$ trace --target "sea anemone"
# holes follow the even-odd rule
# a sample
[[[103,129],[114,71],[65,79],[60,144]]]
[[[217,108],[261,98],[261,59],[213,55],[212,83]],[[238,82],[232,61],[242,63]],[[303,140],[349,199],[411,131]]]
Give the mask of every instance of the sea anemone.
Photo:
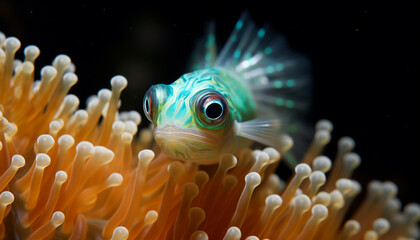
[[[128,81],[121,75],[111,78],[111,90],[101,89],[98,94],[88,99],[86,110],[79,108],[79,98],[67,92],[78,80],[69,56],[57,55],[52,64],[41,69],[40,80],[36,80],[34,63],[41,51],[34,45],[24,48],[25,60],[15,60],[15,54],[20,47],[19,39],[0,35],[0,219],[0,236],[4,238],[28,239],[249,239],[405,239],[418,237],[417,222],[420,218],[420,206],[414,203],[408,204],[401,211],[401,202],[396,198],[397,186],[391,182],[371,181],[364,200],[355,199],[363,187],[351,176],[362,160],[353,151],[355,144],[353,139],[345,136],[338,141],[337,153],[333,161],[321,154],[331,138],[332,123],[326,120],[319,121],[311,144],[290,180],[284,180],[274,173],[287,149],[265,148],[261,150],[239,149],[234,153],[223,155],[215,166],[206,166],[169,159],[158,151],[149,128],[137,130],[142,118],[137,111],[119,112],[120,96]]]

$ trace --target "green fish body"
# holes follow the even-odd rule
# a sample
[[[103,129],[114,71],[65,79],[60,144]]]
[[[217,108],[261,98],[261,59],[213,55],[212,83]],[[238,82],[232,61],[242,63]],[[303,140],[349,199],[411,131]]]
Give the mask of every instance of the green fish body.
[[[205,44],[203,61],[197,60],[196,65],[197,70],[183,75],[170,85],[160,84],[152,86],[146,94],[143,103],[144,111],[147,117],[153,124],[153,131],[154,137],[162,152],[171,158],[203,164],[216,164],[221,154],[232,152],[239,147],[246,147],[255,141],[281,149],[292,144],[291,138],[287,137],[285,129],[286,121],[281,121],[281,118],[290,120],[293,112],[299,112],[300,102],[299,95],[292,92],[301,89],[303,80],[289,74],[297,71],[294,58],[284,62],[281,57],[271,58],[276,43],[283,45],[282,41],[274,41],[273,47],[260,43],[265,41],[266,29],[256,30],[254,25],[244,16],[238,22],[225,48],[217,55],[215,51],[214,34],[210,33]],[[255,39],[249,37],[239,40],[245,33],[255,32]]]

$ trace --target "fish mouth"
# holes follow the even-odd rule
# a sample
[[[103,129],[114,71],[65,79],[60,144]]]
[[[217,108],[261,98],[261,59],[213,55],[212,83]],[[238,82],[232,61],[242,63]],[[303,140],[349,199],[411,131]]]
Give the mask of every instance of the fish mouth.
[[[154,131],[154,136],[157,142],[159,142],[159,140],[177,140],[189,142],[198,142],[210,144],[214,144],[217,142],[217,138],[207,133],[198,130],[181,128],[175,125],[167,125],[163,127],[156,127]]]
[[[191,161],[195,159],[199,158],[214,151],[213,146],[217,144],[217,138],[207,133],[198,130],[181,128],[177,126],[173,125],[169,125],[162,127],[156,127],[154,131],[154,136],[157,143],[163,152],[170,157],[178,159]]]

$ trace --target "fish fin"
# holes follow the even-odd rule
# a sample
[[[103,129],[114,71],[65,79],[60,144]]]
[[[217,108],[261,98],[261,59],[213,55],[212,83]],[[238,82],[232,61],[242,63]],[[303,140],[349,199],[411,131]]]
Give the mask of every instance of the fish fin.
[[[214,66],[214,63],[217,56],[217,47],[215,37],[215,26],[214,22],[210,22],[207,26],[206,31],[206,36],[198,40],[194,50],[193,51],[192,56],[190,60],[190,69],[193,71]]]
[[[294,146],[292,150],[285,154],[287,159],[301,159],[312,138],[312,133],[310,125],[307,121],[311,98],[312,80],[310,76],[310,64],[308,58],[303,55],[291,50],[285,38],[272,30],[268,24],[259,29],[251,19],[246,11],[237,22],[227,42],[215,60],[215,65],[226,68],[233,72],[249,90],[257,106],[257,110],[260,116],[269,115],[278,115],[283,121],[281,133],[288,134],[294,139]],[[288,120],[284,124],[284,119]],[[269,134],[264,136],[269,138]]]
[[[293,145],[293,140],[285,131],[287,128],[287,121],[282,120],[277,116],[265,116],[243,122],[239,122],[235,121],[234,127],[234,131],[236,135],[276,148],[280,153],[290,152],[288,151]],[[290,157],[289,158],[285,158],[287,163],[292,167],[296,166],[297,162],[294,158]],[[290,156],[290,153],[287,154]]]
[[[274,119],[270,120],[266,117],[256,119],[246,122],[236,123],[239,128],[239,135],[270,146],[274,144],[278,146],[284,144],[279,137],[289,135],[293,138],[294,147],[287,155],[294,159],[300,159],[310,142],[313,132],[306,121],[311,99],[311,87],[310,66],[308,58],[291,50],[285,38],[271,30],[268,24],[260,28],[253,22],[247,12],[243,12],[221,51],[217,53],[215,37],[214,24],[208,25],[207,36],[198,44],[198,49],[192,59],[195,70],[210,67],[221,67],[232,72],[249,90],[257,106],[259,116],[269,115],[280,116],[281,131],[273,131]],[[286,160],[296,162],[296,160]]]
[[[264,114],[271,114],[280,112],[290,115],[294,115],[294,112],[303,112],[307,111],[310,101],[311,83],[309,62],[306,57],[293,51],[291,51],[284,37],[276,33],[267,25],[259,29],[245,11],[237,22],[233,31],[214,62],[214,67],[224,67],[235,73],[250,91],[260,111]]]

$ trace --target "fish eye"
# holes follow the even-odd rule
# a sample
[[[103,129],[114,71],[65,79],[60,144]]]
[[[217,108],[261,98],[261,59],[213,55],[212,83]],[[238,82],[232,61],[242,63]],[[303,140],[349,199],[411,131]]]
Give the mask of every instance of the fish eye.
[[[216,100],[215,100],[211,102],[210,102],[206,105],[204,109],[204,113],[209,119],[213,120],[217,119],[222,116],[223,112],[223,106],[221,102]]]
[[[221,123],[225,119],[228,110],[227,105],[226,99],[220,94],[216,92],[211,91],[207,91],[200,95],[196,101],[196,106],[197,114],[200,120],[206,124],[215,125]]]
[[[150,98],[146,97],[145,102],[144,109],[147,114],[151,113],[150,112],[150,106],[149,99]]]
[[[153,123],[153,119],[155,114],[155,110],[154,105],[156,101],[154,98],[154,95],[152,89],[149,89],[144,98],[143,103],[143,109],[146,116],[149,121]]]
[[[150,87],[150,88],[146,93],[143,100],[143,110],[147,118],[150,122],[155,123],[156,121],[159,110],[159,107],[163,105],[167,100],[168,98],[172,96],[172,89],[170,86],[162,84],[157,84],[159,85],[154,85]]]

